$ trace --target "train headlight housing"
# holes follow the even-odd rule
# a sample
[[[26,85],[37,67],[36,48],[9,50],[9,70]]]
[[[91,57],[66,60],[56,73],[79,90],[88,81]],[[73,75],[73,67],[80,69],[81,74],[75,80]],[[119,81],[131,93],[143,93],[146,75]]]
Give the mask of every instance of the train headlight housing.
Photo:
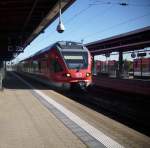
[[[70,73],[66,73],[66,77],[71,77],[71,74]]]
[[[86,77],[90,77],[91,75],[91,73],[86,73]]]

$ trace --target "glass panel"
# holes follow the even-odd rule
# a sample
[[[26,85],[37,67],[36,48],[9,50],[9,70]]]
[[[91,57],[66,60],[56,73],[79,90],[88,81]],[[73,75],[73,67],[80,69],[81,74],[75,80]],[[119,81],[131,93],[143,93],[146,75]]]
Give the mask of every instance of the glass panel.
[[[88,53],[86,52],[62,52],[64,59],[69,69],[83,69],[87,68],[88,64]]]
[[[58,41],[58,45],[63,49],[83,49],[83,45],[81,43],[71,42],[60,41],[59,43]]]
[[[57,59],[52,59],[50,65],[50,70],[53,72],[59,72],[63,71],[63,69],[59,63],[57,63],[59,62],[55,60]]]

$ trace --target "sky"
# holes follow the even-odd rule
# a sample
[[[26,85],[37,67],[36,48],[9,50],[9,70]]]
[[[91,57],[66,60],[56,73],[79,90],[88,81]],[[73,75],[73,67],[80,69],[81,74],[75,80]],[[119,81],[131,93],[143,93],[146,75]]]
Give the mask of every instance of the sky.
[[[44,33],[42,33],[35,39],[25,48],[24,52],[19,55],[13,62],[17,62],[26,58],[38,51],[53,43],[57,41],[64,40],[74,41],[86,43],[99,40],[127,32],[142,28],[150,25],[150,0],[76,0],[76,2],[65,11],[62,15],[62,20],[66,30],[61,34],[56,31],[56,28],[58,24],[58,18],[49,26],[45,29]],[[125,6],[119,4],[124,3],[129,4]]]

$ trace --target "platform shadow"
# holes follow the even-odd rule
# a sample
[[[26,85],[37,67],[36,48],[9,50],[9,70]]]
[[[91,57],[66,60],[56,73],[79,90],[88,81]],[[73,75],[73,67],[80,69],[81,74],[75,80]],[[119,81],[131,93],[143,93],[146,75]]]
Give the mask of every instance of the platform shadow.
[[[28,89],[26,90],[32,89],[23,82],[16,77],[15,76],[13,73],[15,72],[8,72],[6,73],[6,77],[3,81],[3,89]],[[30,78],[30,79],[27,77],[20,75],[18,75],[28,82],[31,82],[29,83],[34,84],[34,88],[37,89],[42,90],[46,90],[44,89],[50,90],[55,89],[47,85],[43,84],[40,83],[35,80],[34,80]]]

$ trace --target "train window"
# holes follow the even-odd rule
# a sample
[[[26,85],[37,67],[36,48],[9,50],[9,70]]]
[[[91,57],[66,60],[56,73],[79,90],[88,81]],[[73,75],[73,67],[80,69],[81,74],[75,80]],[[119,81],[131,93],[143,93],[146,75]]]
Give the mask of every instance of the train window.
[[[64,59],[69,69],[86,69],[88,65],[88,53],[86,52],[68,52],[64,51],[66,52],[62,52]]]
[[[38,72],[41,72],[41,61],[38,61]]]
[[[34,60],[32,63],[32,72],[38,72],[38,61]]]
[[[50,70],[53,72],[59,72],[63,71],[62,67],[61,66],[56,59],[52,59],[50,65]]]

